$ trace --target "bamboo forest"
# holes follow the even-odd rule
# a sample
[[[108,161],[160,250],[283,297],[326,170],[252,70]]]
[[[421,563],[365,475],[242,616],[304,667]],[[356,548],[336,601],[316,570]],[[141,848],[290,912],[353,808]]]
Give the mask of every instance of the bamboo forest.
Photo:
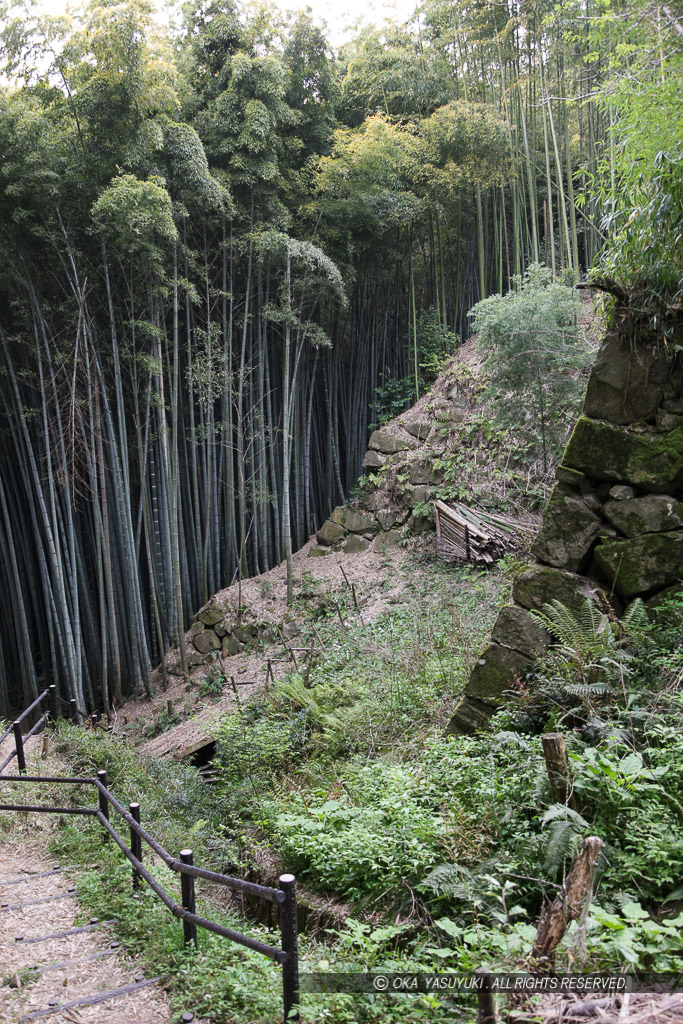
[[[150,673],[171,645],[187,658],[185,634],[193,616],[215,592],[286,562],[354,491],[372,429],[421,398],[429,383],[428,367],[456,351],[472,332],[471,307],[510,290],[537,265],[564,284],[592,281],[614,295],[630,293],[663,321],[681,299],[681,98],[683,22],[679,5],[643,0],[423,0],[409,20],[362,27],[333,50],[321,16],[223,0],[190,0],[162,22],[146,0],[93,1],[67,15],[47,15],[34,5],[2,5],[0,104],[0,716],[26,705],[48,684],[90,712],[151,691]]]

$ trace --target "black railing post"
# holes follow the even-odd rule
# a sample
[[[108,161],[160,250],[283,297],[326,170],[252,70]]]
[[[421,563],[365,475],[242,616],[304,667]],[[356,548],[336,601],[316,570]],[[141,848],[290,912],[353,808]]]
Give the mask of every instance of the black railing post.
[[[283,874],[278,879],[279,888],[285,893],[286,899],[280,906],[280,918],[282,945],[283,950],[287,953],[287,960],[283,966],[283,994],[284,1018],[285,1022],[299,1019],[298,1007],[299,1003],[298,935],[297,920],[296,885],[294,874]]]
[[[58,713],[58,703],[56,685],[53,684],[48,687],[49,703],[49,713],[52,724],[56,724]]]
[[[193,914],[196,914],[195,887],[195,881],[193,876],[181,872],[181,884],[182,904],[183,908]],[[183,919],[184,941],[185,945],[193,944],[197,946],[197,931],[195,923]],[[180,852],[180,859],[183,864],[193,865],[193,854],[191,849],[185,849]]]
[[[79,725],[79,715],[77,702],[74,698],[69,701],[70,708],[70,712],[71,718],[73,723],[77,726]]]
[[[130,843],[131,853],[136,857],[138,861],[142,861],[142,842],[141,837],[131,825],[130,830]],[[129,812],[136,823],[140,825],[140,804],[136,802],[129,804]],[[142,878],[135,866],[132,873],[133,877],[133,887],[136,891],[140,886]]]
[[[109,803],[106,794],[98,790],[99,800],[99,808],[101,813],[106,820],[109,821]],[[105,770],[99,770],[97,773],[97,777],[102,786],[106,789],[107,787],[107,774]],[[108,834],[105,829],[105,837],[108,838]]]
[[[13,729],[17,758],[18,770],[20,774],[26,774],[26,765],[21,724],[18,720],[13,723]]]

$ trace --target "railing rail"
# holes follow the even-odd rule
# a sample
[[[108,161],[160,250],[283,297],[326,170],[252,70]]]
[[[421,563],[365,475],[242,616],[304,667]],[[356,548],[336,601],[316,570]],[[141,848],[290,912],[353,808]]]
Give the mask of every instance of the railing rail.
[[[128,811],[109,790],[106,771],[99,771],[96,778],[27,775],[23,743],[50,720],[57,720],[58,700],[55,687],[51,686],[40,695],[0,737],[0,744],[13,732],[16,746],[0,767],[0,782],[19,784],[52,783],[93,786],[98,794],[98,807],[72,807],[0,803],[0,811],[15,811],[92,816],[98,819],[107,837],[111,838],[133,867],[133,885],[136,890],[143,880],[173,915],[183,921],[185,945],[197,943],[196,928],[200,927],[260,953],[283,966],[283,1005],[285,1021],[298,1020],[299,989],[296,881],[292,874],[282,874],[278,880],[279,888],[261,885],[193,865],[191,849],[182,850],[179,858],[173,857],[140,823],[140,803],[130,803]],[[218,884],[235,891],[249,894],[278,904],[280,921],[281,946],[274,946],[243,934],[197,914],[195,903],[195,878]],[[142,847],[143,842],[158,855],[169,868],[180,875],[182,900],[179,904],[150,873],[143,864]],[[49,703],[49,711],[43,714],[24,737],[21,722],[46,699]],[[130,842],[126,842],[108,818],[111,806],[129,826]],[[19,775],[3,775],[6,767],[16,755]],[[76,720],[80,710],[72,700],[69,704],[72,719]]]

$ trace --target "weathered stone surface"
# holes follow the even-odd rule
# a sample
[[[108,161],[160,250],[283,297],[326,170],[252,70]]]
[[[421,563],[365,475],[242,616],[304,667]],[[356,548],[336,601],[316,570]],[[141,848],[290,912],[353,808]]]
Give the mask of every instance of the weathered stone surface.
[[[622,501],[614,501],[606,503],[603,508],[604,515],[620,532],[629,538],[648,533],[670,531],[683,526],[683,503],[668,495],[652,494],[639,498]]]
[[[231,634],[241,643],[245,644],[249,642],[258,635],[258,627],[256,623],[250,623],[234,627]]]
[[[374,514],[382,530],[387,531],[400,521],[399,513],[393,509],[380,509]]]
[[[430,531],[434,526],[434,521],[431,515],[413,512],[409,517],[408,522],[408,527],[411,534],[421,534]]]
[[[345,532],[343,526],[328,519],[316,533],[316,538],[321,545],[329,546],[335,543],[343,537]]]
[[[361,536],[354,534],[348,538],[344,545],[344,550],[348,555],[365,551],[370,547],[370,543],[368,540]]]
[[[527,610],[517,605],[507,605],[502,608],[495,623],[492,634],[492,640],[500,645],[512,648],[530,658],[537,658],[542,656],[551,642],[550,634],[545,630],[540,621]]]
[[[555,568],[538,565],[531,567],[516,577],[512,591],[512,599],[527,609],[542,610],[544,604],[558,600],[575,612],[580,612],[584,601],[588,599],[595,600],[601,592],[599,586],[586,578]]]
[[[203,622],[195,621],[190,628],[190,633],[192,637],[195,637],[204,631],[205,627]]]
[[[558,481],[579,488],[585,479],[585,474],[579,471],[566,466],[560,465],[555,469],[555,476]]]
[[[397,530],[390,530],[376,536],[373,542],[373,550],[381,553],[392,548],[396,547],[400,544],[402,537],[401,533]]]
[[[576,572],[586,567],[592,548],[602,521],[587,506],[581,498],[567,495],[554,491],[545,512],[542,528],[532,548],[532,552],[542,561],[550,565]]]
[[[501,703],[503,694],[515,680],[526,673],[533,663],[532,659],[511,648],[492,643],[475,665],[465,691],[465,695],[494,706]]]
[[[208,654],[190,653],[187,654],[187,662],[188,668],[193,668],[207,663],[210,659]]]
[[[307,557],[322,557],[326,556],[331,553],[332,548],[326,546],[315,545],[310,548],[308,552]]]
[[[586,506],[593,512],[597,514],[600,514],[602,510],[603,504],[599,497],[594,493],[589,492],[582,495],[582,499]]]
[[[609,489],[608,496],[615,501],[624,501],[634,499],[637,493],[634,488],[624,485],[615,485]]]
[[[642,432],[602,421],[590,420],[583,416],[578,420],[565,452],[564,462],[599,480],[613,480],[627,483],[651,492],[676,493],[683,487],[683,427],[665,434]]]
[[[411,463],[409,474],[409,480],[412,485],[424,485],[437,484],[441,482],[443,478],[443,474],[440,470],[435,470],[431,462],[423,461]]]
[[[641,420],[652,420],[661,401],[668,380],[670,367],[670,356],[664,348],[642,338],[632,339],[624,331],[609,331],[597,356],[591,372],[584,404],[585,415],[609,421],[616,424],[626,424]]]
[[[230,635],[224,637],[221,645],[223,653],[229,656],[233,656],[240,653],[244,649],[244,645],[237,640],[234,636]]]
[[[414,422],[402,422],[403,427],[408,433],[419,441],[426,440],[431,429],[431,423],[424,421],[416,421]]]
[[[201,622],[210,627],[223,620],[224,613],[215,606],[214,605],[210,605],[198,613],[196,619]]]
[[[353,533],[376,532],[378,527],[375,517],[367,512],[344,506],[340,506],[335,509],[330,518],[332,522],[342,526],[348,531]]]
[[[211,629],[207,629],[195,637],[193,641],[195,647],[200,653],[205,654],[212,650],[220,649],[221,642],[215,632]]]
[[[594,555],[596,563],[619,594],[626,599],[660,590],[683,579],[683,532],[667,532],[646,534],[621,541],[612,541],[597,546]]]
[[[672,599],[683,599],[683,584],[677,584],[660,591],[645,601],[647,607],[654,610],[660,607],[666,602]]]
[[[431,496],[431,492],[429,486],[419,485],[407,485],[403,497],[404,502],[408,507],[412,508],[421,503],[429,501]]]
[[[362,465],[362,469],[380,469],[385,463],[378,452],[370,449],[365,453]]]
[[[455,709],[445,735],[469,734],[488,727],[490,719],[495,710],[493,706],[466,696]]]
[[[368,447],[384,454],[392,454],[412,448],[414,445],[406,440],[382,430],[375,430],[371,436]]]
[[[668,432],[672,430],[683,426],[683,416],[679,414],[675,414],[664,409],[659,409],[656,414],[656,426],[658,431],[663,432]]]
[[[229,631],[223,624],[217,624],[213,627],[214,631],[219,638],[221,638],[227,635]]]

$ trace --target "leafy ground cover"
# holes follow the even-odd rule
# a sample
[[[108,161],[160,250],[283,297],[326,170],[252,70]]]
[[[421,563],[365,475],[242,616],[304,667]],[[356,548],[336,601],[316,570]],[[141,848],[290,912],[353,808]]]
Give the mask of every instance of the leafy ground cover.
[[[406,576],[407,600],[370,624],[348,607],[325,618],[319,598],[306,628],[317,630],[326,649],[309,673],[296,673],[225,720],[218,742],[218,787],[202,787],[191,768],[142,760],[124,743],[64,727],[61,754],[80,772],[106,766],[116,793],[142,797],[144,820],[171,850],[192,844],[196,859],[226,870],[274,875],[285,864],[310,894],[344,902],[344,924],[302,937],[302,971],[516,969],[527,962],[542,901],[555,893],[578,842],[589,833],[606,842],[597,889],[588,919],[570,928],[558,952],[558,968],[618,971],[632,969],[680,970],[683,966],[681,858],[683,743],[678,726],[682,706],[683,654],[680,628],[683,602],[672,600],[652,614],[637,603],[617,621],[586,610],[578,619],[561,606],[547,608],[547,623],[558,644],[530,679],[521,681],[512,704],[498,714],[489,733],[444,739],[445,721],[507,589],[508,571],[487,575],[412,562]],[[129,873],[93,832],[68,824],[59,831],[59,850],[86,865],[108,858],[106,884],[99,872],[86,872],[82,898],[120,920],[123,941],[153,960],[155,971],[172,970],[176,1004],[198,1010],[211,1005],[211,1021],[275,1021],[279,1006],[279,973],[267,960],[204,935],[197,955],[183,952],[179,927],[145,895],[131,899]],[[472,1007],[438,994],[396,996],[339,994],[304,996],[303,1019],[355,1022],[471,1020]],[[565,733],[574,776],[575,810],[555,802],[545,772],[540,736],[550,730]],[[211,906],[236,925],[236,912]]]

